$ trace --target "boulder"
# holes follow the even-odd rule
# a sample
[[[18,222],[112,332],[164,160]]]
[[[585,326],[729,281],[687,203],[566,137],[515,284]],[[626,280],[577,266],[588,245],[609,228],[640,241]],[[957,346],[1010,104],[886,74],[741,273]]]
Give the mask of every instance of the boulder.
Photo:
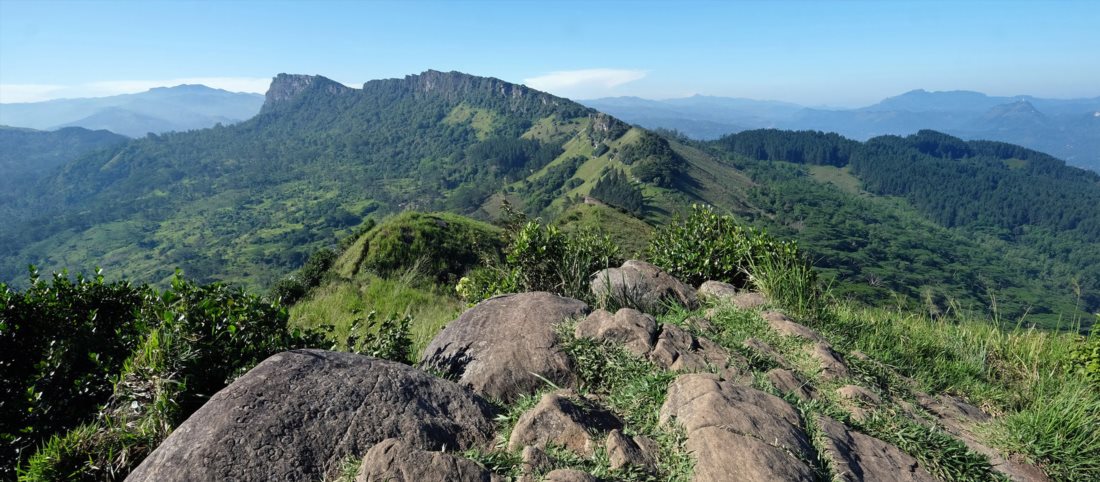
[[[779,392],[792,395],[802,400],[809,401],[816,398],[817,392],[815,388],[808,382],[795,372],[786,369],[776,368],[767,372],[766,377]]]
[[[673,302],[681,304],[689,308],[694,308],[697,303],[695,289],[685,284],[653,265],[642,261],[628,260],[619,268],[608,268],[592,275],[590,284],[592,293],[599,299],[615,299],[620,305],[635,306],[647,312],[656,313],[665,311],[667,303]]]
[[[558,469],[548,473],[543,480],[546,482],[598,482],[598,479],[590,474],[582,471],[571,469]]]
[[[811,356],[817,360],[822,367],[822,377],[827,380],[851,377],[851,373],[847,365],[839,354],[833,350],[831,346],[826,343],[819,342],[814,344],[810,351]]]
[[[697,291],[697,295],[700,300],[709,301],[727,301],[737,295],[739,291],[735,285],[719,281],[709,280],[700,285]]]
[[[721,380],[716,374],[688,374],[677,377],[669,386],[665,402],[659,413],[660,423],[667,423],[674,419],[684,427],[690,440],[694,432],[705,427],[719,427],[724,430],[765,440],[772,444],[799,454],[813,453],[807,434],[802,428],[801,418],[797,410],[784,400],[756,389]]]
[[[767,303],[767,299],[763,294],[758,292],[740,291],[733,285],[727,283],[716,281],[705,281],[698,289],[697,294],[699,299],[711,302],[731,304],[737,308],[743,310],[748,310],[760,307]]]
[[[493,478],[492,473],[471,460],[440,452],[425,451],[414,447],[398,439],[391,438],[378,443],[368,451],[361,464],[356,482],[412,482],[435,481],[476,482],[490,482]]]
[[[507,402],[513,401],[523,394],[530,394],[547,385],[545,379],[560,387],[571,387],[575,380],[570,360],[563,350],[555,331],[556,325],[568,319],[583,317],[589,310],[583,302],[544,292],[534,292],[493,297],[469,309],[440,332],[427,346],[420,364],[424,368],[437,371],[485,396]]]
[[[931,482],[939,480],[919,466],[917,460],[894,446],[876,438],[850,430],[842,424],[830,418],[823,416],[818,421],[824,437],[825,456],[831,459],[835,474],[839,480],[855,482],[860,481],[905,482]]]
[[[784,314],[777,311],[768,311],[761,314],[761,315],[771,328],[782,335],[802,338],[808,341],[824,343],[827,340],[821,335],[815,331],[803,325],[796,323]]]
[[[655,473],[657,469],[654,449],[657,444],[653,441],[641,436],[632,438],[628,437],[619,430],[612,430],[609,434],[605,443],[605,447],[611,467],[614,471],[629,466],[639,467],[651,473]]]
[[[790,369],[791,367],[790,363],[786,360],[784,356],[767,343],[754,337],[751,337],[744,340],[742,345],[754,353],[761,358],[768,360],[781,368]]]
[[[508,451],[517,451],[526,446],[544,447],[548,444],[553,444],[583,455],[592,455],[596,445],[591,433],[621,428],[621,423],[608,411],[583,406],[570,399],[567,392],[545,394],[538,404],[520,417],[512,431],[508,444]]]
[[[758,438],[729,431],[719,427],[708,426],[697,430],[689,435],[685,448],[694,455],[695,461],[693,482],[753,482],[760,481],[809,482],[817,480],[814,471],[805,463],[781,448],[773,446]]]
[[[576,338],[589,338],[623,344],[625,349],[636,356],[643,357],[650,352],[654,345],[657,331],[656,321],[652,316],[630,308],[619,309],[613,316],[610,312],[601,309],[593,312],[576,326],[575,333]]]
[[[398,438],[413,447],[426,450],[462,450],[489,445],[495,433],[490,404],[454,383],[433,377],[406,365],[360,355],[319,350],[298,350],[277,354],[264,361],[219,392],[178,427],[127,479],[133,481],[178,481],[213,480],[260,481],[276,480],[293,481],[319,480],[333,477],[346,456],[362,454],[384,439]]]
[[[694,337],[691,333],[676,325],[670,324],[664,324],[661,328],[661,332],[650,355],[650,360],[660,367],[674,371],[690,372],[707,371],[711,366],[721,370],[726,367],[730,360],[731,354],[723,347],[706,339]]]
[[[539,447],[531,446],[525,446],[521,454],[521,460],[522,472],[526,475],[534,476],[540,473],[545,472],[553,466],[553,461],[547,453]]]

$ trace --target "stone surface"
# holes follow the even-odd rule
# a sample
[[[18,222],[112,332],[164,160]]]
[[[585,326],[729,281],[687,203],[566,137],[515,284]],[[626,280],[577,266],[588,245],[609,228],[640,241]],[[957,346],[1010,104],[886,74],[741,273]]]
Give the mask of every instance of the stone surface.
[[[819,343],[813,345],[810,352],[811,356],[819,362],[822,368],[822,377],[827,380],[851,377],[851,373],[843,358],[826,343]]]
[[[697,291],[697,295],[700,300],[711,301],[727,301],[734,296],[738,294],[739,291],[735,285],[719,281],[710,280],[701,284]]]
[[[315,350],[298,350],[273,355],[219,392],[178,427],[126,480],[135,481],[235,480],[240,481],[297,480],[322,480],[333,476],[346,456],[365,453],[374,445],[388,438],[399,438],[417,448],[427,450],[459,450],[488,446],[495,432],[490,404],[454,383],[433,377],[406,365],[359,355]]]
[[[664,324],[661,328],[661,332],[650,355],[650,360],[661,367],[669,370],[686,372],[707,371],[711,366],[721,370],[726,367],[730,360],[731,354],[721,346],[706,339],[697,339],[688,331],[676,325],[670,324]]]
[[[465,312],[440,332],[425,349],[420,365],[441,372],[482,395],[509,402],[546,386],[546,379],[560,387],[571,387],[575,380],[570,360],[562,350],[561,343],[555,332],[555,326],[565,320],[584,316],[588,311],[588,306],[579,301],[543,292],[535,292],[494,297],[482,302]]]
[[[695,456],[694,476],[692,480],[696,482],[711,482],[804,481],[808,482],[816,480],[813,470],[804,463],[781,448],[775,447],[757,438],[729,431],[719,427],[709,426],[691,432],[684,447]]]
[[[735,307],[742,310],[751,310],[765,306],[768,302],[766,296],[758,292],[741,292],[736,295],[730,300]]]
[[[754,337],[750,337],[743,342],[743,346],[753,351],[761,357],[771,361],[781,368],[790,369],[791,365],[785,358],[785,357],[767,343]]]
[[[597,478],[589,474],[582,471],[570,469],[558,469],[548,473],[543,480],[546,482],[598,482]]]
[[[782,393],[790,394],[807,401],[811,400],[816,398],[817,393],[816,389],[798,374],[790,370],[779,368],[768,371],[766,375],[768,380]]]
[[[535,407],[523,414],[516,423],[508,442],[508,450],[516,451],[526,446],[534,446],[543,448],[548,444],[553,444],[583,455],[591,455],[595,448],[592,432],[605,431],[621,427],[621,423],[610,413],[593,407],[585,407],[569,398],[567,393],[547,393]]]
[[[761,314],[761,315],[773,330],[782,335],[802,338],[809,341],[818,342],[826,342],[825,338],[815,331],[803,325],[796,323],[784,314],[777,311],[768,311]]]
[[[637,356],[644,356],[650,352],[654,345],[657,331],[657,325],[653,316],[628,308],[619,309],[614,315],[602,309],[595,311],[577,325],[575,329],[575,336],[579,338],[590,338],[602,341],[608,341],[622,344],[627,351]]]
[[[902,482],[933,482],[939,480],[919,466],[917,460],[896,447],[876,438],[850,430],[842,424],[823,415],[818,421],[825,438],[825,455],[831,459],[834,470],[840,480],[853,482],[864,481]]]
[[[812,451],[808,438],[802,428],[801,419],[796,409],[782,399],[749,387],[722,380],[715,374],[687,374],[677,377],[669,386],[665,402],[659,413],[660,423],[667,423],[673,419],[684,426],[690,440],[694,431],[707,427],[720,427],[724,430],[743,435],[750,435],[790,450],[795,453],[808,453]]]
[[[521,454],[522,470],[524,474],[533,476],[546,471],[552,467],[552,460],[545,451],[538,447],[532,446],[525,446]]]
[[[644,437],[629,438],[619,430],[612,430],[607,437],[605,444],[606,452],[609,458],[610,466],[614,471],[627,466],[633,466],[640,467],[652,473],[656,471],[655,453],[646,450],[652,448],[655,443],[651,440],[646,440],[641,443],[637,440]]]
[[[864,387],[856,385],[846,385],[837,389],[837,394],[843,399],[853,401],[866,406],[873,407],[880,405],[882,401],[879,395]]]
[[[383,441],[371,448],[364,457],[355,482],[411,482],[434,481],[478,482],[491,482],[492,474],[474,461],[441,452],[431,452],[418,449],[400,440],[391,438]]]
[[[757,308],[763,306],[767,303],[767,299],[763,294],[758,292],[740,291],[734,286],[730,284],[716,281],[708,281],[699,286],[697,293],[699,299],[711,302],[724,303],[728,303],[742,310],[748,310]]]
[[[712,334],[718,331],[717,328],[710,319],[703,317],[690,317],[685,320],[685,325],[699,333],[706,334]]]
[[[665,311],[667,303],[672,302],[678,303],[693,309],[697,303],[695,289],[685,284],[651,264],[636,260],[628,260],[619,268],[609,268],[593,274],[591,278],[591,290],[597,299],[610,298],[620,300],[629,300],[621,304],[636,306],[647,312],[656,313]]]

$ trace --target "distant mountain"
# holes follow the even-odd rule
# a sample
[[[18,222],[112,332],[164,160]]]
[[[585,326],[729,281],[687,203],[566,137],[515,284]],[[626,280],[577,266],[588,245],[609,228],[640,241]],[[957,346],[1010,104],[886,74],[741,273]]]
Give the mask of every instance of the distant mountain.
[[[0,126],[0,214],[6,214],[2,207],[11,205],[26,195],[25,190],[43,177],[62,165],[95,151],[119,146],[129,140],[124,136],[103,130],[94,131],[77,127],[70,127],[48,132],[24,128]]]
[[[805,108],[792,104],[731,98],[698,96],[657,101],[630,97],[594,99],[582,103],[644,127],[675,129],[697,139],[715,139],[725,134],[760,128],[775,128],[835,132],[850,138],[864,140],[881,135],[909,135],[924,129],[931,129],[973,140],[995,140],[1017,144],[1051,154],[1065,160],[1070,164],[1100,172],[1100,97],[1081,99],[1046,99],[1029,96],[1000,97],[969,91],[932,92],[923,90],[914,90],[882,101],[873,105],[855,109],[827,109]]]
[[[133,137],[140,137],[150,132],[159,133],[207,128],[219,123],[228,124],[239,122],[255,116],[263,103],[264,95],[249,93],[235,93],[199,85],[181,85],[173,87],[159,87],[142,93],[93,98],[63,99],[31,103],[13,103],[0,105],[0,124],[46,130],[68,127],[82,127],[95,130],[103,129]]]

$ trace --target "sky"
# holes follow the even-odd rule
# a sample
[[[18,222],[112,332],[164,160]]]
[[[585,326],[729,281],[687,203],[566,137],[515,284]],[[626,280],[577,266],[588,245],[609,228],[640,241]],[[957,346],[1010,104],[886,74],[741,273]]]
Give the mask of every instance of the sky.
[[[664,99],[698,94],[787,101],[812,106],[857,107],[911,90],[974,90],[994,95],[1066,98],[1100,96],[1100,1],[707,1],[342,1],[95,1],[0,0],[0,103],[112,95],[186,83],[200,83],[233,91],[263,92],[276,73],[318,74],[355,87],[371,79],[401,77],[431,69],[495,77],[575,99],[622,96]]]

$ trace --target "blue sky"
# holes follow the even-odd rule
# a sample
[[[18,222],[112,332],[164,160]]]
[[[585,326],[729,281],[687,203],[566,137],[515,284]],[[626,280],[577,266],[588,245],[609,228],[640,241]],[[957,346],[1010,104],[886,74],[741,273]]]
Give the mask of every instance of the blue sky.
[[[318,74],[355,86],[371,79],[403,76],[428,69],[451,70],[502,78],[573,98],[628,95],[665,99],[699,94],[782,100],[809,105],[859,106],[913,89],[978,91],[998,95],[1028,94],[1049,97],[1091,97],[1100,95],[1100,1],[924,1],[577,2],[491,1],[472,2],[260,1],[50,1],[0,0],[0,102],[34,101],[52,98],[109,95],[183,83],[203,83],[237,91],[262,91],[277,72]]]

